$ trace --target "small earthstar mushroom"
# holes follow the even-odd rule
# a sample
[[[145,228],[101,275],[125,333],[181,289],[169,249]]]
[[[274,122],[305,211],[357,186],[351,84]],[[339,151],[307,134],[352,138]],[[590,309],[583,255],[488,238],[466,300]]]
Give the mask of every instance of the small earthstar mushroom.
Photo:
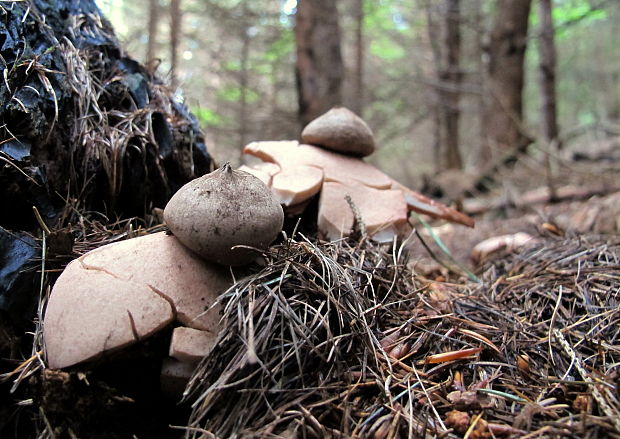
[[[264,250],[275,239],[282,229],[284,216],[282,208],[268,187],[258,178],[246,172],[233,170],[227,162],[223,167],[211,173],[195,179],[178,190],[168,203],[164,211],[164,218],[170,229],[181,242],[206,260],[226,265],[241,265],[251,262],[256,256],[254,249]]]
[[[303,130],[301,136],[302,142],[321,146],[340,153],[357,156],[370,156],[375,150],[375,143],[373,133],[366,123],[356,114],[344,107],[334,107],[329,111],[310,122]]]

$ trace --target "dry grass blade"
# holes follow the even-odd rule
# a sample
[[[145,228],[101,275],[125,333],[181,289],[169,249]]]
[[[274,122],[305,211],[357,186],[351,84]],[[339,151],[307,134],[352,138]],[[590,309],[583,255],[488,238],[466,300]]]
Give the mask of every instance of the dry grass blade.
[[[159,86],[153,86],[151,99],[157,101],[157,105],[150,105],[144,108],[133,107],[126,111],[102,109],[101,103],[106,101],[106,97],[115,86],[122,86],[124,78],[116,72],[106,72],[98,63],[102,61],[93,58],[92,49],[78,49],[66,38],[60,46],[67,68],[67,81],[75,96],[76,120],[72,133],[74,153],[71,158],[77,162],[71,164],[74,168],[81,167],[84,172],[74,172],[74,174],[88,176],[87,170],[95,163],[100,162],[108,178],[112,200],[119,194],[123,181],[123,164],[128,151],[134,149],[144,158],[147,154],[147,146],[154,149],[155,156],[159,155],[158,144],[153,138],[152,115],[154,111],[172,112],[171,104],[164,97],[167,93]],[[156,162],[157,171],[161,176],[166,175],[160,162]],[[92,32],[103,32],[103,29],[93,29]],[[85,186],[87,182],[76,182]],[[167,185],[165,177],[162,184]],[[170,189],[165,186],[162,190]],[[79,17],[72,17],[79,21]]]

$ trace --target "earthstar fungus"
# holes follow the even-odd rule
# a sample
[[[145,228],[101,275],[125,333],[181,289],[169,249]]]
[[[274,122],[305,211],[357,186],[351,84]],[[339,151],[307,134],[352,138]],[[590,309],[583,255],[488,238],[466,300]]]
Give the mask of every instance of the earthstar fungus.
[[[222,168],[196,179],[181,187],[168,203],[164,211],[164,218],[170,229],[181,242],[206,260],[221,264],[238,266],[248,263],[254,259],[256,255],[252,248],[263,250],[275,239],[282,229],[284,216],[282,208],[268,187],[258,178],[243,171],[233,170],[227,162]]]
[[[318,145],[336,152],[344,154],[363,157],[371,155],[375,150],[375,142],[373,132],[366,123],[357,115],[345,107],[335,107],[312,121],[305,127],[301,134],[301,139],[303,143]]]

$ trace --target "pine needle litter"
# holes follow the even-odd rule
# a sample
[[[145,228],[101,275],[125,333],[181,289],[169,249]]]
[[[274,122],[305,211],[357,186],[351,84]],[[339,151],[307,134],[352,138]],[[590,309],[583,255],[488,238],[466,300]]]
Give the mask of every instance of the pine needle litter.
[[[489,262],[481,276],[485,283],[439,283],[416,277],[395,245],[388,249],[365,241],[314,242],[302,237],[274,247],[263,270],[239,282],[221,298],[223,331],[212,354],[204,359],[188,386],[185,397],[194,407],[185,435],[190,438],[239,437],[474,437],[618,437],[620,415],[617,391],[620,360],[618,329],[620,287],[619,242],[600,237],[547,240],[521,253]]]

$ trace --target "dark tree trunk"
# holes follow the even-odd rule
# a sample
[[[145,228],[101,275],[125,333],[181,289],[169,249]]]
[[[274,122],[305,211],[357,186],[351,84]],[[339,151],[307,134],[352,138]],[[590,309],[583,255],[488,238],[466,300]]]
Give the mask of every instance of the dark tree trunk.
[[[462,169],[462,161],[459,146],[460,89],[462,78],[460,67],[461,38],[460,25],[460,0],[443,0],[443,21],[434,17],[433,6],[431,2],[426,1],[427,26],[429,39],[433,56],[433,60],[435,80],[434,91],[435,96],[434,115],[434,152],[436,173],[448,169]]]
[[[498,0],[495,21],[490,37],[487,92],[485,118],[485,128],[486,140],[482,157],[483,163],[488,163],[496,152],[502,153],[508,150],[524,151],[531,140],[525,133],[523,127],[523,110],[522,95],[524,83],[524,62],[527,43],[528,22],[531,5],[531,0]]]
[[[364,0],[355,0],[354,9],[354,13],[356,26],[355,31],[355,52],[356,56],[355,65],[354,88],[353,111],[361,117],[364,109],[364,56],[365,52],[364,45]]]
[[[540,66],[539,64],[540,77],[542,125],[542,131],[545,142],[549,145],[554,144],[557,148],[561,148],[561,144],[557,144],[559,131],[557,120],[556,95],[556,52],[554,35],[555,31],[553,22],[552,11],[553,6],[551,0],[539,0],[540,28],[539,53],[540,57]]]
[[[444,51],[445,55],[444,68],[440,75],[440,89],[443,124],[443,134],[442,143],[445,155],[444,160],[446,169],[462,169],[462,161],[459,149],[459,118],[460,114],[459,105],[462,76],[460,68],[461,37],[460,26],[460,0],[446,0],[445,33]]]
[[[145,62],[148,64],[153,63],[156,57],[156,51],[157,37],[159,21],[159,4],[158,0],[149,0],[148,5],[148,36],[146,57]]]
[[[175,89],[178,85],[178,56],[182,22],[181,4],[181,0],[170,0],[170,82],[173,89]]]
[[[476,49],[476,67],[478,78],[478,83],[479,87],[476,105],[476,111],[478,119],[478,147],[475,151],[475,155],[480,155],[481,149],[486,142],[485,125],[484,121],[485,109],[485,100],[488,68],[487,67],[485,52],[485,46],[487,38],[487,28],[485,24],[485,16],[483,12],[483,0],[475,0],[473,4],[473,17],[476,28],[475,51]]]
[[[341,89],[343,73],[343,64],[340,46],[340,32],[337,7],[334,0],[299,0],[297,4],[295,31],[297,48],[296,69],[296,79],[299,101],[299,116],[302,127],[334,106],[341,104]]]
[[[433,59],[433,73],[436,83],[433,88],[432,93],[432,98],[433,104],[431,108],[433,125],[433,141],[432,145],[434,166],[435,173],[439,173],[443,170],[441,142],[442,134],[442,127],[443,127],[440,107],[441,103],[441,98],[439,88],[442,57],[441,56],[441,47],[439,43],[440,39],[439,24],[434,15],[431,1],[427,0],[424,5],[427,19],[427,30],[429,42]]]

